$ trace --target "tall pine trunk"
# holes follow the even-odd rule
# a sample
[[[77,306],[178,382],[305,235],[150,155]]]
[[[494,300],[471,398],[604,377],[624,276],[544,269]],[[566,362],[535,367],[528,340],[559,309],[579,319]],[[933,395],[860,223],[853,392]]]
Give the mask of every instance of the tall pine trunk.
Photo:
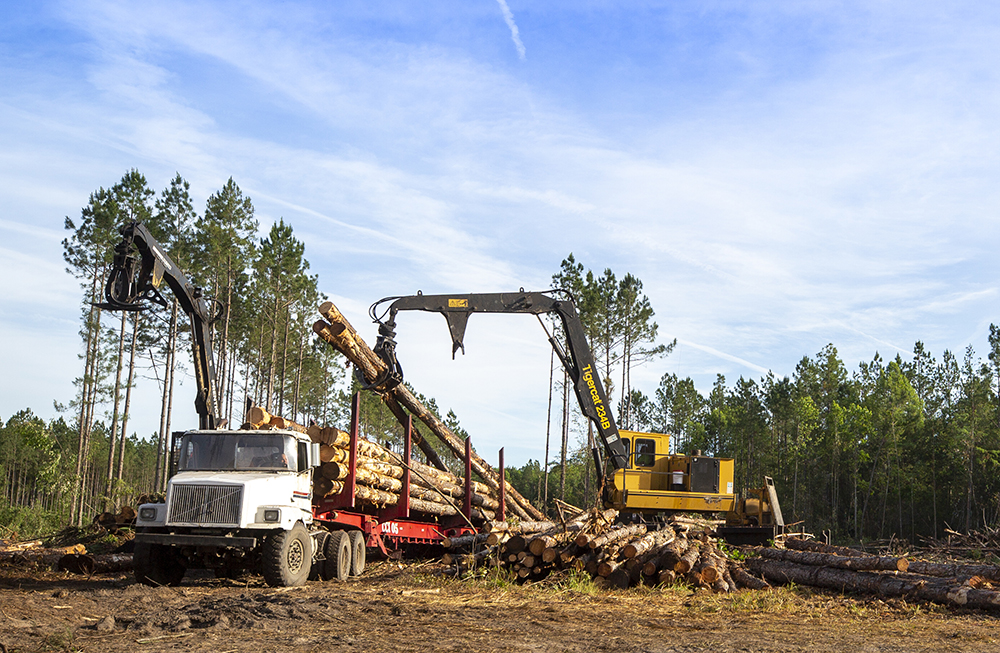
[[[108,457],[106,481],[106,493],[102,501],[102,510],[108,510],[108,505],[112,498],[110,494],[114,478],[114,468],[121,402],[121,378],[124,360],[125,333],[127,313],[122,310],[118,347],[115,382],[113,390],[113,404],[112,425],[108,443]]]
[[[137,344],[137,337],[141,318],[141,314],[137,313],[134,317],[133,332],[132,334],[128,375],[127,379],[125,399],[123,411],[121,436],[119,446],[118,466],[116,478],[118,482],[116,486],[116,491],[123,478],[123,474],[125,454],[125,447],[132,389],[134,381],[135,363]]]

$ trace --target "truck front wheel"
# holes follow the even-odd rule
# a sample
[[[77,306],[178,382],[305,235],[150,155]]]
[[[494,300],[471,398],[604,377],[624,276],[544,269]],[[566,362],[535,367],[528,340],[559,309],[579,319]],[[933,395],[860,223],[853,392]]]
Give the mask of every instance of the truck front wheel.
[[[133,558],[133,564],[136,580],[143,584],[157,586],[175,586],[180,585],[186,571],[184,564],[174,548],[166,545],[137,542],[134,549]]]
[[[311,538],[302,523],[296,523],[290,531],[280,531],[269,536],[265,540],[262,554],[263,562],[263,576],[269,586],[299,586],[304,584],[308,578],[312,562]]]

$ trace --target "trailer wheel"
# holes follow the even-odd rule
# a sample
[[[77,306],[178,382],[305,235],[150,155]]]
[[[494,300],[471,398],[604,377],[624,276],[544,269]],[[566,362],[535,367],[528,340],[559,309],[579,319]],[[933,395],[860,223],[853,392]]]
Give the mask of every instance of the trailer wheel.
[[[364,534],[360,531],[350,531],[349,534],[351,553],[350,576],[359,576],[363,573],[366,562],[366,547]]]
[[[326,545],[331,533],[325,531],[321,531],[313,534],[313,539],[315,555],[313,557],[310,574],[309,575],[309,580],[326,580],[324,574]]]
[[[133,563],[136,580],[143,584],[157,586],[175,586],[180,585],[186,571],[182,560],[174,548],[166,545],[136,542],[133,556]]]
[[[266,538],[262,554],[263,561],[263,576],[269,586],[299,586],[305,583],[310,573],[312,558],[311,536],[301,523],[296,523],[290,531],[279,531]]]
[[[348,533],[341,531],[332,531],[327,541],[325,554],[326,558],[324,565],[324,579],[329,580],[336,579],[342,581],[347,580],[351,566],[351,549]]]

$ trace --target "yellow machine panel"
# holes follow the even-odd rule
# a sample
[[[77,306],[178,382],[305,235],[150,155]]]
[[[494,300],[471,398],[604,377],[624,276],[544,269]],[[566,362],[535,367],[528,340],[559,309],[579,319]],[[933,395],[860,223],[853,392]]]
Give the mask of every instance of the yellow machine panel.
[[[614,473],[613,506],[621,511],[636,512],[686,511],[691,512],[728,512],[736,509],[737,500],[733,490],[734,459],[669,454],[669,435],[621,430],[620,434],[629,451],[628,466]]]

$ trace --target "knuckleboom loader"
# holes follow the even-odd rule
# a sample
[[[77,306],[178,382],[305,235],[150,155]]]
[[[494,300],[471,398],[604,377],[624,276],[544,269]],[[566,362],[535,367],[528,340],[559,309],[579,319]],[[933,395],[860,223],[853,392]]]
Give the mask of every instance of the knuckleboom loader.
[[[171,435],[172,474],[168,482],[165,502],[140,505],[136,523],[134,562],[136,579],[150,585],[179,585],[188,567],[214,569],[217,575],[231,577],[245,570],[261,572],[268,585],[299,586],[309,578],[342,579],[363,573],[368,546],[387,554],[386,545],[433,544],[450,535],[463,533],[462,527],[409,519],[408,504],[374,512],[355,509],[353,486],[357,452],[359,395],[353,400],[348,485],[352,490],[330,500],[312,503],[313,472],[320,464],[320,447],[305,434],[290,430],[228,430],[218,417],[210,324],[215,318],[205,297],[170,258],[143,224],[134,222],[121,227],[122,241],[117,245],[102,307],[111,310],[143,310],[150,303],[168,305],[158,289],[164,280],[190,319],[197,393],[195,402],[200,428]]]
[[[116,247],[112,269],[106,287],[104,308],[115,310],[143,310],[151,302],[164,306],[168,304],[157,289],[164,280],[190,319],[197,393],[195,402],[200,428],[172,435],[173,475],[168,481],[166,502],[140,505],[137,515],[134,560],[135,575],[140,582],[158,585],[178,585],[188,568],[215,568],[217,575],[232,576],[245,569],[261,571],[269,584],[283,586],[303,584],[316,564],[324,576],[342,576],[350,563],[349,534],[337,532],[338,548],[347,548],[347,557],[332,556],[329,566],[325,554],[331,552],[329,532],[315,528],[311,504],[312,469],[319,464],[319,446],[302,433],[281,430],[265,431],[222,430],[224,423],[218,418],[210,325],[215,317],[202,293],[169,257],[144,225],[135,221],[121,228],[123,239]]]
[[[379,325],[379,337],[374,350],[388,366],[386,383],[402,382],[402,369],[395,355],[395,333],[397,312],[413,310],[436,312],[445,316],[453,343],[452,356],[464,348],[464,336],[469,316],[474,313],[520,313],[536,315],[544,328],[541,314],[555,314],[560,318],[568,350],[553,335],[548,336],[550,343],[569,376],[583,413],[593,424],[600,446],[595,445],[592,452],[605,506],[616,508],[624,517],[653,519],[677,512],[727,513],[727,525],[719,529],[720,534],[732,543],[763,543],[783,532],[784,525],[772,478],[765,477],[763,487],[751,490],[742,498],[734,492],[734,460],[701,455],[700,450],[687,455],[669,453],[669,435],[619,430],[572,296],[566,291],[527,292],[522,289],[516,293],[500,293],[441,295],[416,295],[384,298],[371,306],[370,315]],[[610,464],[611,476],[607,479],[604,455]],[[389,307],[379,315],[380,306],[387,303]]]

